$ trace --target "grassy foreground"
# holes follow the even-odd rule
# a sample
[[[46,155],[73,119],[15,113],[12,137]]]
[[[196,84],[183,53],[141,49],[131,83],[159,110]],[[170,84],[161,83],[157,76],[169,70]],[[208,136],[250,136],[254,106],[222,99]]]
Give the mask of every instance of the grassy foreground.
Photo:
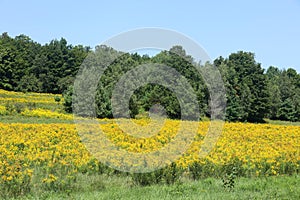
[[[238,178],[236,181],[235,186],[232,190],[224,189],[221,179],[211,178],[203,179],[198,181],[182,180],[179,182],[172,185],[166,185],[162,184],[143,187],[134,185],[129,177],[122,177],[102,175],[95,175],[91,176],[87,175],[81,175],[78,178],[78,182],[74,185],[76,192],[67,193],[45,192],[34,190],[29,194],[17,199],[108,199],[113,200],[122,199],[129,200],[136,199],[140,200],[153,199],[193,199],[197,200],[202,199],[300,199],[300,175],[288,176],[277,176],[258,178]]]

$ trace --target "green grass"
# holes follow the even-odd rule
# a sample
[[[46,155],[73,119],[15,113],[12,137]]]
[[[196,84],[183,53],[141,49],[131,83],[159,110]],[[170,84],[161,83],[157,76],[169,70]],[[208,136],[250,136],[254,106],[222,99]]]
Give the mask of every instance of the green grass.
[[[78,178],[73,190],[69,192],[61,193],[52,191],[46,192],[37,191],[33,190],[30,194],[25,197],[21,197],[20,199],[104,199],[115,200],[119,199],[132,200],[136,199],[140,200],[153,199],[164,199],[168,200],[179,199],[244,199],[300,199],[300,178],[298,175],[288,176],[283,176],[259,178],[238,178],[236,182],[235,187],[231,192],[223,188],[221,179],[209,178],[197,181],[194,181],[187,179],[173,185],[164,185],[162,184],[149,186],[145,187],[133,185],[130,177],[122,177],[102,175],[80,175]]]
[[[64,123],[71,124],[75,122],[72,120],[68,120],[56,118],[37,117],[31,117],[19,115],[3,115],[5,116],[0,116],[0,122],[3,123],[17,123],[34,124],[43,124],[60,123]]]
[[[281,125],[289,125],[296,126],[300,126],[300,122],[296,122],[284,121],[277,120],[263,119],[267,122],[266,123],[270,124]]]
[[[32,117],[24,116],[17,114],[15,115],[0,115],[0,122],[5,123],[35,123],[40,124],[59,123],[68,123],[66,124],[74,123],[74,121],[72,120],[68,120],[56,118],[37,117]],[[294,126],[300,126],[300,122],[294,122],[275,120],[265,119],[266,123],[271,124],[279,125]]]

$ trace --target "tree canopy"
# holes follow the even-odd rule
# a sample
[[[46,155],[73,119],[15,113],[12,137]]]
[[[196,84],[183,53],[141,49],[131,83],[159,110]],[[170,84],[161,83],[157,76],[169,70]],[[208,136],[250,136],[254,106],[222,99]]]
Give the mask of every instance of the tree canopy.
[[[13,38],[4,32],[0,37],[0,88],[13,91],[31,92],[64,93],[65,100],[64,104],[66,112],[72,112],[72,104],[73,84],[82,64],[87,57],[92,65],[108,66],[97,85],[95,98],[96,108],[96,116],[100,118],[113,118],[111,101],[114,89],[119,80],[125,75],[133,76],[130,72],[139,66],[147,66],[144,71],[154,74],[157,81],[164,79],[172,80],[172,77],[166,77],[159,73],[151,71],[151,65],[164,65],[170,67],[186,78],[196,96],[200,117],[210,117],[209,92],[203,77],[197,71],[196,66],[204,69],[205,65],[197,64],[191,56],[186,54],[185,50],[180,46],[174,46],[168,51],[162,51],[154,56],[124,53],[106,46],[98,46],[93,50],[89,47],[81,45],[72,46],[64,38],[53,40],[46,44],[42,45],[34,41],[26,35],[20,35]],[[265,71],[255,59],[255,53],[239,51],[231,54],[227,58],[219,57],[212,63],[206,63],[206,65],[214,65],[220,71],[226,90],[226,120],[235,121],[262,122],[264,118],[293,121],[300,121],[300,74],[292,68],[282,69],[271,66]],[[150,110],[157,104],[162,105],[169,118],[181,118],[181,107],[180,102],[172,90],[162,85],[148,83],[136,89],[130,98],[129,105],[129,116],[134,117],[139,114]],[[119,110],[118,116],[125,117],[123,111]],[[86,99],[82,99],[82,104],[86,103]],[[134,88],[134,86],[127,85],[126,87]],[[182,95],[190,96],[188,92]],[[189,109],[196,109],[191,106]]]

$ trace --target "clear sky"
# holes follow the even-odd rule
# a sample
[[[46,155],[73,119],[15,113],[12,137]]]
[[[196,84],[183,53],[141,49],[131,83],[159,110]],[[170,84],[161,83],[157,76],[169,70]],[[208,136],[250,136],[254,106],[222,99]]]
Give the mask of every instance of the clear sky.
[[[265,69],[271,65],[281,68],[293,68],[300,72],[300,0],[231,0],[181,1],[153,0],[149,1],[137,0],[116,1],[64,0],[53,0],[49,1],[37,0],[0,0],[0,32],[8,32],[11,37],[21,34],[27,35],[37,42],[44,44],[55,38],[59,39],[64,36],[70,44],[81,44],[93,47],[114,35],[128,30],[145,27],[157,27],[171,29],[189,36],[204,48],[212,59],[221,56],[226,57],[231,53],[240,50],[255,52],[256,59]]]

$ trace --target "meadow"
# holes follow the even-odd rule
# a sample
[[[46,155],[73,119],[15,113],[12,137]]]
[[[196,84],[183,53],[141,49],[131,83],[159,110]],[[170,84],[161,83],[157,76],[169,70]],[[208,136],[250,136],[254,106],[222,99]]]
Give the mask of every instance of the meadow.
[[[299,123],[269,121],[264,124],[238,123],[225,123],[222,132],[213,149],[204,157],[198,156],[210,125],[210,121],[196,122],[185,122],[186,131],[191,131],[196,127],[196,134],[185,152],[177,159],[161,169],[147,173],[138,173],[126,172],[109,167],[100,159],[96,159],[87,149],[84,136],[79,136],[71,114],[64,113],[62,103],[64,98],[60,95],[11,92],[0,90],[0,188],[1,198],[56,199],[64,198],[85,199],[205,199],[218,199],[222,198],[235,199],[300,199],[300,181],[299,177],[300,165],[300,128]],[[177,120],[166,120],[161,129],[158,121],[152,122],[148,118],[131,120],[136,124],[146,127],[150,124],[154,130],[159,130],[153,135],[149,133],[142,133],[147,137],[137,138],[127,134],[117,123],[127,126],[128,120],[98,119],[99,126],[111,142],[118,147],[128,152],[137,153],[149,153],[165,147],[171,142],[175,140],[181,122]],[[115,160],[114,165],[120,168],[124,165],[124,160]],[[131,126],[127,129],[139,133],[139,129],[131,130]],[[136,163],[128,163],[142,165],[143,160]],[[99,144],[95,137],[90,139]]]

